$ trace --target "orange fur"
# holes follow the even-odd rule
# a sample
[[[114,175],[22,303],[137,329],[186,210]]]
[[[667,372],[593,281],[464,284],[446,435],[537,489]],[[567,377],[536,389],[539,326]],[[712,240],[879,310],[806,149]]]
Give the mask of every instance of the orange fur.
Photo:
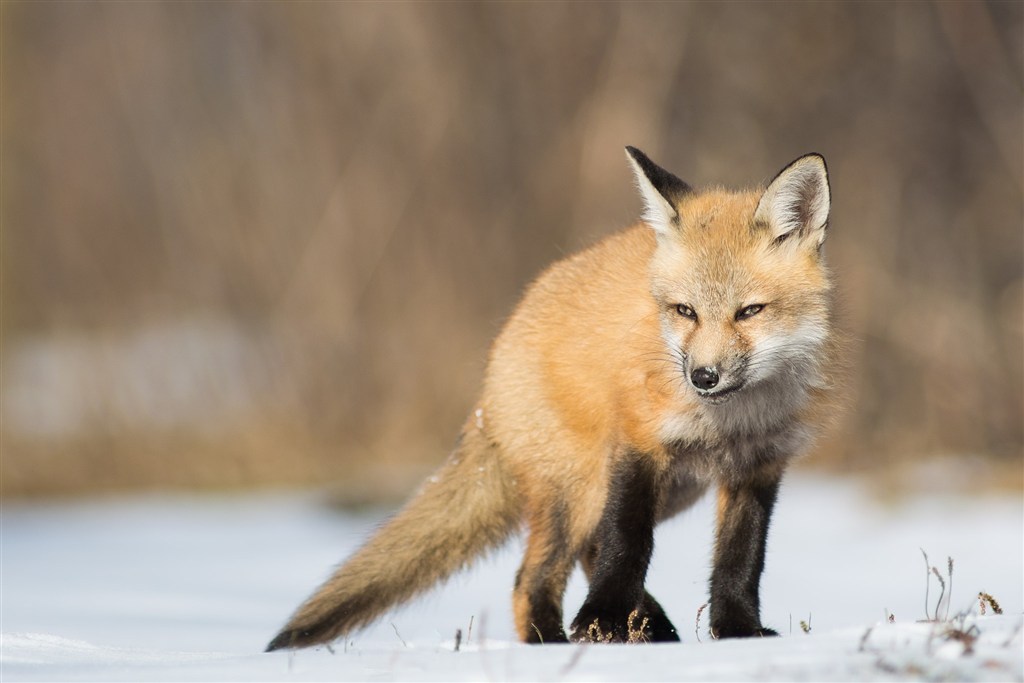
[[[436,478],[300,608],[270,648],[304,646],[330,640],[362,626],[460,568],[526,523],[527,543],[513,598],[517,632],[523,640],[531,639],[539,603],[560,619],[562,594],[573,566],[590,552],[607,495],[611,467],[626,451],[648,458],[662,485],[659,520],[689,505],[711,484],[747,475],[744,452],[757,446],[762,432],[782,449],[803,450],[821,419],[822,397],[829,393],[832,344],[828,274],[810,237],[799,236],[781,242],[760,217],[764,189],[745,192],[708,191],[671,199],[664,208],[667,227],[639,223],[553,265],[532,283],[493,345],[481,396],[464,428],[460,446]],[[764,373],[764,366],[749,360],[759,347],[785,349],[788,343],[807,345],[806,382],[783,396],[805,391],[776,413],[764,380],[720,406],[704,400],[688,382],[680,352],[698,366],[744,362]],[[748,304],[766,304],[764,312],[739,321],[736,311]],[[699,323],[676,314],[679,303],[699,310]],[[730,503],[725,493],[719,499],[722,509]]]

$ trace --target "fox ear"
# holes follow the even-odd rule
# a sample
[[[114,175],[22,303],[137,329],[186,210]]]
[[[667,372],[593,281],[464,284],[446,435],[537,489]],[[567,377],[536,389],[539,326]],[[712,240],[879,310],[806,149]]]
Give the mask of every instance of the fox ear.
[[[679,178],[654,163],[639,149],[627,145],[626,152],[634,173],[636,182],[645,203],[645,208],[642,218],[660,236],[668,235],[678,224],[679,216],[675,204],[685,195],[692,192],[692,188]]]
[[[777,244],[795,235],[800,239],[811,237],[816,248],[824,242],[830,209],[830,192],[827,169],[824,158],[818,154],[806,154],[784,168],[772,181],[762,195],[754,215],[754,223],[768,226]]]

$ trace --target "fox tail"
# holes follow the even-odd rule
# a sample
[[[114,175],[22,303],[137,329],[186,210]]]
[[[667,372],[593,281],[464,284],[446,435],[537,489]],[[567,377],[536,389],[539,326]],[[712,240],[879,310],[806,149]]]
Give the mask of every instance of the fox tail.
[[[368,625],[388,610],[406,602],[464,567],[481,554],[503,543],[516,529],[519,518],[517,503],[506,476],[501,470],[497,449],[489,444],[482,432],[469,424],[452,456],[409,502],[304,602],[268,646],[267,651],[307,647],[330,642]]]

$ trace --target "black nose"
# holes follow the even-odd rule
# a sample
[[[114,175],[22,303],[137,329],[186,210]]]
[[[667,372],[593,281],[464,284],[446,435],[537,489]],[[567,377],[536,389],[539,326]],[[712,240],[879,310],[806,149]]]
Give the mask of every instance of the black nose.
[[[691,383],[697,388],[703,390],[709,390],[713,388],[719,383],[720,377],[716,368],[712,367],[700,367],[692,371],[691,376]]]

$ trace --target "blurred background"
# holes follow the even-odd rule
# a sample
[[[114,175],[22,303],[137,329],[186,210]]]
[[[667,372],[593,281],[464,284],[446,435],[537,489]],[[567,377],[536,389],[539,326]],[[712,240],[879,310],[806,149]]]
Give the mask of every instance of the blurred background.
[[[832,229],[827,252],[841,291],[843,325],[851,339],[848,407],[805,466],[871,475],[879,489],[1022,487],[1024,422],[1024,147],[1022,143],[1023,3],[506,3],[2,3],[2,152],[0,258],[2,345],[0,494],[11,497],[154,489],[325,485],[350,504],[400,498],[446,455],[477,392],[490,342],[524,286],[547,264],[635,221],[640,209],[622,147],[634,144],[693,185],[755,186],[800,154],[817,150],[828,159],[833,191]]]

